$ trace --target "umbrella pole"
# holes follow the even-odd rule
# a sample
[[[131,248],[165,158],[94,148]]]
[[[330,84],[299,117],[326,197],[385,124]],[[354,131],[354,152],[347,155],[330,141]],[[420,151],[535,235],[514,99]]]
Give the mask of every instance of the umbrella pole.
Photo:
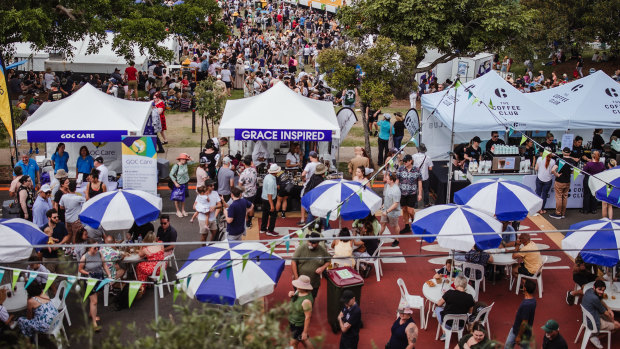
[[[451,137],[449,153],[448,174],[448,178],[446,196],[446,204],[451,203],[450,197],[451,187],[451,182],[453,174],[452,172],[453,168],[452,160],[452,155],[454,148],[454,133],[455,135],[454,129],[455,117],[457,98],[457,87],[454,88],[455,94],[453,112],[452,118],[451,133]],[[458,82],[459,79],[458,74],[456,81]]]

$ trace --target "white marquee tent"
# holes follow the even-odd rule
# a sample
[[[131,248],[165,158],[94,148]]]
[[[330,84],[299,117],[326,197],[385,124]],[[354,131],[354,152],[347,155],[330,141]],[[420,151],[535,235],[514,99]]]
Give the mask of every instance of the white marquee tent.
[[[564,119],[555,113],[531,101],[526,95],[519,91],[503,79],[494,70],[478,78],[465,83],[457,89],[456,106],[454,110],[454,89],[430,94],[422,95],[422,140],[427,146],[429,155],[434,159],[441,160],[448,160],[449,142],[452,123],[453,113],[455,109],[454,125],[455,135],[455,144],[467,142],[473,137],[477,135],[484,139],[488,138],[492,130],[505,130],[504,124],[512,126],[515,130],[566,130],[566,123]],[[491,102],[493,113],[488,110]],[[465,89],[472,91],[471,96]]]

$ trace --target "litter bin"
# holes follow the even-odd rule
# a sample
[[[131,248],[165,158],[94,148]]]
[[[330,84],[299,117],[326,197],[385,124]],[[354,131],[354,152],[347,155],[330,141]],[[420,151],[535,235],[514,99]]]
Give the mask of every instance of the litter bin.
[[[331,326],[334,333],[338,333],[340,330],[338,319],[338,315],[345,305],[340,300],[343,292],[347,289],[352,291],[355,295],[357,304],[361,304],[361,293],[364,282],[363,278],[351,267],[342,267],[333,269],[327,271],[327,277],[328,281],[327,290],[327,306],[328,322]]]

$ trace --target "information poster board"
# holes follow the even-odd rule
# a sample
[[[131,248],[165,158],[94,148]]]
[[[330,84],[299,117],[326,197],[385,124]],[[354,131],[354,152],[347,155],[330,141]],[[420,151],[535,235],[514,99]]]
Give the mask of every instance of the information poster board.
[[[122,170],[123,188],[128,189],[141,190],[157,196],[157,183],[158,179],[157,172],[157,160],[156,141],[155,136],[144,136],[138,137],[124,136],[122,139]]]

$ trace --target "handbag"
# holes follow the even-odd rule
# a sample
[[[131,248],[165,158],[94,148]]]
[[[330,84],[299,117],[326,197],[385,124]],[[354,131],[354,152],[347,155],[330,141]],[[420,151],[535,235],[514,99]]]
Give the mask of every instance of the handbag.
[[[172,189],[170,196],[170,200],[173,201],[184,201],[186,196],[185,197],[186,185],[181,185],[178,187],[176,187]]]

